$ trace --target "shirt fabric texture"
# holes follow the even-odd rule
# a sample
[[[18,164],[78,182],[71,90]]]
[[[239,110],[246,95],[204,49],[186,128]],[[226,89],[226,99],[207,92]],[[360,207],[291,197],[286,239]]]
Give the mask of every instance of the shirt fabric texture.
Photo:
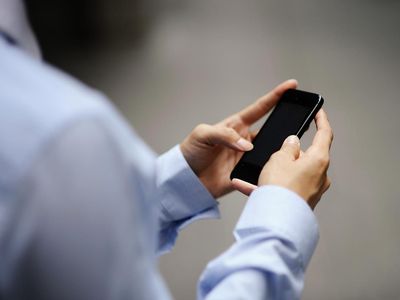
[[[160,156],[156,155],[127,124],[105,96],[28,54],[23,50],[0,39],[0,255],[2,263],[0,269],[0,299],[172,299],[157,268],[157,256],[172,249],[180,230],[196,220],[219,217],[218,204],[190,168],[183,156],[178,145]],[[236,242],[226,251],[208,264],[199,281],[197,299],[300,299],[305,271],[318,240],[318,227],[314,214],[303,199],[293,192],[277,186],[263,186],[253,192],[234,230]]]

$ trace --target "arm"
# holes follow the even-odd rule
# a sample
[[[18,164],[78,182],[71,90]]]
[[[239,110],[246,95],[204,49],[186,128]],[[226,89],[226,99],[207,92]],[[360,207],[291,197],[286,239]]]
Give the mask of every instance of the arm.
[[[207,218],[219,218],[218,203],[194,173],[183,156],[179,146],[176,146],[159,157],[156,163],[156,184],[159,195],[159,199],[161,206],[159,218],[160,223],[159,236],[159,252],[163,253],[170,250],[173,246],[180,230],[194,221]]]
[[[299,139],[295,136],[288,137],[282,146],[281,150],[275,153],[264,167],[259,178],[260,187],[253,191],[235,230],[235,236],[237,241],[231,249],[209,265],[202,278],[199,290],[199,299],[299,299],[302,291],[305,271],[316,245],[318,234],[317,225],[312,211],[330,184],[327,174],[329,163],[329,150],[333,136],[325,113],[322,109],[316,116],[317,132],[312,144],[306,152],[301,153]]]
[[[198,299],[299,299],[303,287],[305,270],[318,241],[318,228],[315,217],[310,208],[298,195],[288,190],[275,186],[264,186],[253,192],[248,201],[235,230],[236,243],[227,251],[209,264],[202,276],[199,286]]]
[[[310,148],[300,160],[300,145],[297,139],[295,147],[289,143],[285,143],[279,154],[270,160],[269,167],[264,168],[259,185],[270,184],[287,188],[276,192],[265,192],[269,202],[263,202],[264,196],[252,196],[248,204],[252,209],[246,209],[235,233],[237,241],[233,247],[208,267],[201,280],[199,294],[199,298],[222,299],[238,298],[243,299],[279,299],[286,295],[283,299],[298,298],[302,289],[304,272],[315,247],[318,235],[316,223],[309,207],[305,206],[304,199],[313,208],[323,193],[330,185],[326,175],[328,153],[325,145],[322,150],[317,145],[318,137]],[[276,103],[287,89],[296,87],[298,82],[290,80],[283,83],[248,107],[215,125],[198,125],[181,145],[183,156],[194,173],[213,197],[220,197],[235,188],[249,195],[256,187],[237,180],[230,181],[229,175],[234,166],[240,158],[242,152],[252,149],[250,141],[254,135],[249,129],[251,125],[268,112]],[[326,136],[323,138],[330,144],[330,126],[323,126],[325,116],[322,111],[317,117],[318,131],[316,137]],[[285,226],[287,220],[298,220],[290,224]],[[264,213],[266,220],[262,222]]]

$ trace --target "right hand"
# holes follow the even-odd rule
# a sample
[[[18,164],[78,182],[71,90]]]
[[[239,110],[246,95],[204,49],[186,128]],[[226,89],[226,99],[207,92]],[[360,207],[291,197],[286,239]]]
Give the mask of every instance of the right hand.
[[[263,169],[260,175],[258,185],[277,185],[291,190],[299,195],[314,209],[323,194],[329,187],[331,182],[327,175],[327,171],[329,166],[329,150],[334,136],[325,112],[321,109],[316,116],[315,120],[317,127],[317,131],[312,144],[304,153],[300,148],[300,142],[297,136],[291,136],[286,139],[280,150],[273,154]],[[244,185],[244,182],[234,178],[233,185],[239,190],[248,195],[256,186]]]

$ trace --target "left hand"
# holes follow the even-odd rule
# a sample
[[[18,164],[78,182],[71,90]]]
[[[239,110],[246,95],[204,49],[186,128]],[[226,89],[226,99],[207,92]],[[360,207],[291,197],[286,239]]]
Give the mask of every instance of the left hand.
[[[292,79],[284,82],[246,108],[214,125],[199,124],[180,145],[181,150],[186,160],[192,169],[212,195],[216,198],[220,197],[232,191],[234,188],[230,179],[230,174],[236,164],[244,152],[252,149],[253,147],[250,141],[254,138],[255,133],[250,131],[250,126],[256,122],[273,108],[286,90],[297,88],[297,81]]]

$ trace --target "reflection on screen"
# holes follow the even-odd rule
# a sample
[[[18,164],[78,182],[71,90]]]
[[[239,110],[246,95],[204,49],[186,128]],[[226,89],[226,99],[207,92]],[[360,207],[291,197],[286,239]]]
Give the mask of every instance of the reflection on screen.
[[[283,141],[290,135],[296,134],[306,119],[310,112],[310,107],[306,107],[299,104],[287,102],[280,102],[276,107],[253,142],[254,146],[254,149],[244,155],[243,160],[249,163],[260,166],[264,166],[272,154],[281,148]]]

